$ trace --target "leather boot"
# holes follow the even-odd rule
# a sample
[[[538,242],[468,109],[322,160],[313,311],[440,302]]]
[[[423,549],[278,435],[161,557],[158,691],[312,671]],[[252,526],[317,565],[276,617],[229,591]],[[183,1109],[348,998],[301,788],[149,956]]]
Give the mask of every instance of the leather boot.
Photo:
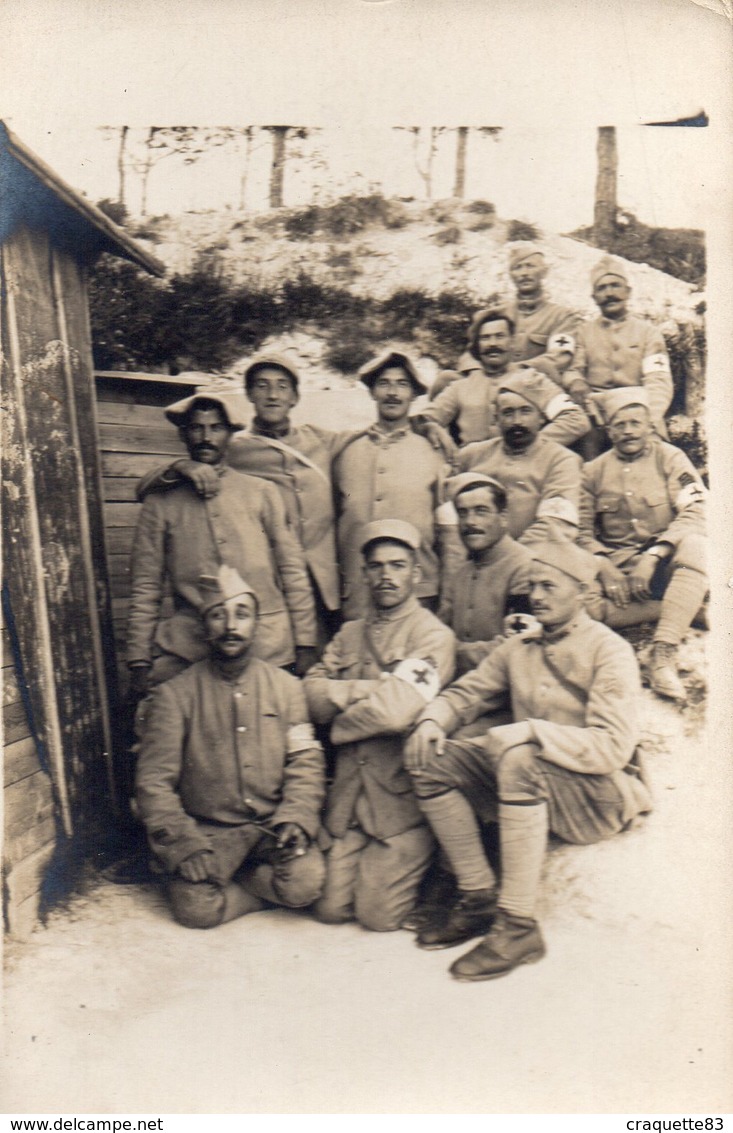
[[[477,946],[456,961],[449,969],[454,978],[463,981],[478,981],[496,978],[508,973],[519,965],[536,962],[544,956],[546,950],[538,924],[532,919],[513,915],[498,909],[493,924],[488,934]]]
[[[497,899],[497,892],[495,888],[463,892],[459,890],[457,899],[444,917],[421,930],[418,935],[416,942],[421,949],[434,950],[452,947],[484,933],[489,929],[494,915]]]
[[[438,865],[437,867],[431,867],[422,884],[420,898],[416,906],[403,918],[400,927],[405,930],[416,933],[442,922],[456,898],[457,887],[454,875]]]
[[[650,686],[654,692],[661,696],[675,700],[683,701],[687,700],[687,692],[676,670],[676,664],[677,646],[664,642],[654,642],[650,664]]]

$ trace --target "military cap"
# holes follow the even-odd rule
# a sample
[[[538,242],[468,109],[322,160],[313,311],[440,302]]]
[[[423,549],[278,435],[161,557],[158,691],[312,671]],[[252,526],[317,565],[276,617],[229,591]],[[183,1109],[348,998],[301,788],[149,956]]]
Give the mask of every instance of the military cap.
[[[603,256],[594,266],[591,271],[591,282],[593,289],[602,277],[608,275],[616,277],[628,284],[628,279],[624,264],[620,259],[610,256]]]
[[[544,253],[537,243],[522,241],[512,243],[509,252],[509,267],[513,268],[522,262],[534,257],[541,257],[544,261]]]
[[[282,370],[290,379],[297,394],[299,390],[300,375],[292,363],[283,355],[275,353],[263,353],[258,355],[249,362],[244,372],[244,380],[245,388],[249,390],[256,371],[263,368],[269,367]]]
[[[533,560],[557,569],[580,583],[591,584],[597,573],[597,563],[591,554],[570,541],[558,539],[530,545],[528,549]]]
[[[165,410],[165,417],[175,425],[181,427],[185,424],[189,413],[196,407],[197,403],[203,401],[212,402],[219,406],[224,414],[229,425],[234,429],[240,430],[245,428],[249,415],[247,404],[241,394],[233,392],[205,391],[200,391],[190,396],[174,403]]]
[[[498,480],[483,473],[467,471],[452,477],[447,481],[446,489],[449,500],[454,503],[459,494],[468,489],[486,487],[499,490],[505,494],[506,490],[504,485]]]
[[[417,530],[409,523],[395,519],[384,519],[370,522],[362,527],[360,548],[363,553],[371,543],[381,540],[395,541],[403,544],[416,552],[421,546],[421,539]]]
[[[199,613],[203,616],[210,610],[230,599],[246,595],[251,595],[257,604],[257,595],[250,585],[240,576],[236,569],[226,564],[221,564],[218,571],[217,575],[200,575],[198,583],[198,589],[200,598]]]
[[[563,393],[555,382],[539,371],[531,367],[516,367],[499,380],[498,395],[505,391],[516,394],[535,407],[546,416],[551,402]]]
[[[358,370],[358,375],[362,383],[371,389],[376,379],[383,370],[391,366],[400,367],[406,372],[417,394],[424,394],[428,392],[428,388],[421,379],[414,363],[406,353],[388,349],[366,363]]]
[[[609,424],[619,411],[631,405],[640,405],[649,410],[650,406],[648,391],[643,386],[624,386],[597,393],[592,395],[591,400],[600,410],[605,423]]]

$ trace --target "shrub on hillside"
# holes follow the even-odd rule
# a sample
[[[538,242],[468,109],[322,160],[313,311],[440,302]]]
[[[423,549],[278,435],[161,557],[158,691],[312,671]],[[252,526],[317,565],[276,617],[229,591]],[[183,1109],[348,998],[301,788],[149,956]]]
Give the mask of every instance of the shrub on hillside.
[[[434,242],[439,246],[443,246],[459,243],[462,237],[461,229],[456,225],[451,225],[439,230],[433,237]]]
[[[372,224],[392,228],[401,227],[407,223],[403,207],[398,201],[389,200],[379,193],[373,193],[365,196],[348,195],[329,205],[310,205],[305,208],[291,211],[284,219],[285,230],[292,239],[307,239],[318,233],[339,238],[356,234]]]
[[[117,225],[123,225],[127,219],[128,215],[127,209],[123,203],[118,201],[114,201],[108,198],[100,199],[95,206]]]
[[[593,227],[582,227],[569,235],[587,243],[623,257],[633,262],[646,263],[655,268],[699,287],[704,286],[706,266],[705,232],[697,229],[674,229],[646,226],[631,213],[620,210],[612,239],[603,245],[595,241]]]
[[[537,228],[532,224],[528,222],[517,220],[511,220],[508,225],[506,241],[533,241],[539,239],[541,234]]]

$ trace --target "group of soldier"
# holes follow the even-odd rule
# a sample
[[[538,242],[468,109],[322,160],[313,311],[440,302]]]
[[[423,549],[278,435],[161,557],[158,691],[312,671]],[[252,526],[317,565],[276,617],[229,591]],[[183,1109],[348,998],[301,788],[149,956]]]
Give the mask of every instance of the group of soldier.
[[[138,486],[142,507],[133,550],[127,653],[132,693],[139,698],[136,807],[176,918],[187,927],[211,927],[272,904],[309,909],[324,923],[355,921],[374,931],[409,929],[422,949],[446,948],[482,938],[449,969],[458,980],[490,980],[545,954],[535,909],[549,831],[579,845],[612,836],[652,806],[638,754],[640,673],[634,651],[617,630],[642,622],[655,622],[648,681],[656,694],[682,703],[687,693],[677,670],[677,647],[694,620],[705,623],[704,485],[683,451],[667,442],[664,417],[673,396],[669,361],[660,331],[628,314],[629,286],[623,262],[604,255],[590,276],[599,318],[588,322],[544,296],[545,258],[537,244],[509,245],[515,301],[478,312],[457,368],[440,374],[417,412],[413,401],[428,392],[412,359],[390,349],[358,371],[374,402],[377,420],[368,428],[344,434],[289,420],[299,396],[299,374],[288,359],[270,353],[253,358],[243,376],[252,422],[242,394],[204,392],[168,407],[167,418],[178,428],[189,456],[146,476]],[[486,834],[498,826],[499,866]]]

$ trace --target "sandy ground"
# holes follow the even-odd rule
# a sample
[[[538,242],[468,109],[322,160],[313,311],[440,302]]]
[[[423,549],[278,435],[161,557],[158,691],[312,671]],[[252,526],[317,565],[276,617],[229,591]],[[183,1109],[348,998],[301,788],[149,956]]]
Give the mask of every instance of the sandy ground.
[[[462,951],[420,953],[408,932],[374,935],[355,926],[323,927],[304,914],[272,909],[208,932],[187,931],[172,922],[154,886],[117,887],[100,880],[24,943],[7,948],[5,990],[6,1057],[2,1109],[6,1112],[273,1113],[729,1112],[733,1064],[730,1018],[731,922],[724,917],[730,872],[724,838],[730,789],[729,760],[707,748],[700,704],[681,711],[646,692],[644,744],[655,797],[655,812],[610,842],[581,848],[554,843],[548,856],[540,915],[548,947],[546,959],[498,981],[468,986],[449,979],[446,966]],[[699,636],[687,648],[700,650]]]

